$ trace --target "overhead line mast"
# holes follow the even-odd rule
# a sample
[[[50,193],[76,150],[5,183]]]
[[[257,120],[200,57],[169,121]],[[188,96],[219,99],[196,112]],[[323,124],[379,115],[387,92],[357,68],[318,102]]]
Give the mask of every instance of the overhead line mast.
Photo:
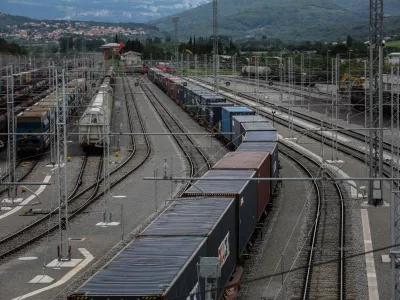
[[[218,0],[213,0],[213,50],[214,54],[213,59],[213,64],[214,84],[214,90],[217,95],[219,94],[219,67],[218,46]]]
[[[369,128],[375,128],[370,130],[369,160],[371,178],[382,178],[383,172],[383,111],[383,0],[370,0],[370,14],[369,43],[370,57],[369,61],[370,65],[369,74],[369,97],[367,97],[368,102],[366,105]],[[374,205],[381,203],[382,199],[382,192],[381,181],[370,181],[369,186],[369,204]]]
[[[174,24],[174,35],[175,33],[174,40],[175,44],[176,42],[175,49],[175,58],[176,64],[177,64],[179,60],[178,45],[179,40],[178,37],[178,23],[180,19],[180,17],[178,16],[174,16],[173,18],[172,16],[172,21]]]

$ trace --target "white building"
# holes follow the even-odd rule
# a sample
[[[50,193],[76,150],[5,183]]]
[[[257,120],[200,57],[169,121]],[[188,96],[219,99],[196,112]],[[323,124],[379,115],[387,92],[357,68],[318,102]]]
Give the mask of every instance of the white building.
[[[387,63],[390,65],[399,65],[400,63],[400,52],[393,52],[395,53],[391,53],[387,55]]]
[[[143,54],[132,51],[130,51],[123,54],[122,53],[121,60],[125,61],[125,64],[128,66],[142,65],[142,55]]]

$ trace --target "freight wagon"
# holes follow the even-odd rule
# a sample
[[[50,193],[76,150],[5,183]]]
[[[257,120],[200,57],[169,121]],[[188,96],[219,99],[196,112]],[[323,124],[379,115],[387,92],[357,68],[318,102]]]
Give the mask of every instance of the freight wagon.
[[[24,110],[17,115],[16,130],[17,133],[28,133],[28,134],[18,135],[16,144],[19,155],[27,155],[31,153],[40,153],[46,150],[49,145],[50,137],[51,136],[42,134],[50,133],[50,123],[51,119],[56,117],[56,112],[57,102],[58,100],[58,105],[62,105],[63,95],[60,93],[53,92],[30,107]],[[76,104],[79,103],[82,96],[82,91],[84,84],[80,81],[75,81],[69,84],[70,87],[65,88],[65,100],[67,108],[67,120],[69,116],[76,114],[77,110]],[[42,135],[29,134],[30,133],[41,133]]]
[[[234,197],[235,199],[238,212],[237,223],[239,229],[238,234],[238,252],[239,256],[246,252],[246,248],[247,244],[250,239],[258,221],[257,214],[257,185],[256,181],[248,181],[244,180],[240,181],[236,180],[229,180],[235,178],[255,178],[257,174],[255,171],[243,170],[210,170],[202,177],[208,179],[196,181],[183,195],[183,197]],[[212,178],[226,178],[226,181],[214,180]]]
[[[232,132],[232,127],[235,126],[234,122],[236,121],[232,120],[233,115],[234,116],[241,115],[255,115],[255,112],[248,108],[249,107],[234,106],[232,107],[224,107],[222,108],[221,121],[221,130],[226,141],[230,142],[232,141],[232,137],[233,135],[229,132]]]
[[[271,171],[270,169],[271,178],[279,178],[279,171],[278,148],[278,144],[275,142],[243,142],[238,148],[235,152],[266,152],[270,154],[271,158],[270,157],[271,163],[270,162]],[[271,180],[271,190],[270,194],[272,195],[275,193],[277,182],[277,180]]]
[[[263,118],[262,119],[259,115],[256,121],[251,122],[245,121],[239,121],[242,119],[239,117],[246,117],[244,116],[236,116],[232,118],[232,131],[233,133],[232,142],[236,148],[239,147],[242,142],[244,134],[249,131],[276,131],[276,129]],[[250,116],[253,117],[256,119],[257,116]]]
[[[249,170],[256,171],[256,177],[263,178],[267,178],[271,177],[271,170],[270,163],[271,165],[270,154],[267,152],[256,152],[252,153],[240,152],[230,152],[225,155],[222,159],[213,166],[213,170]],[[257,220],[260,220],[263,214],[270,199],[270,181],[257,181]]]
[[[198,299],[206,290],[204,282],[198,277],[197,265],[202,257],[218,257],[220,264],[220,276],[218,282],[218,286],[224,286],[228,283],[236,265],[237,258],[237,226],[236,222],[237,210],[235,198],[188,198],[183,201],[176,201],[143,231],[138,239],[134,241],[118,255],[116,259],[69,297],[69,299],[81,299],[78,297],[90,297],[90,299],[170,299],[174,297],[185,299]],[[212,299],[219,299],[222,295],[224,289],[216,289],[213,295]],[[160,264],[143,264],[145,260],[149,261],[160,262]],[[178,246],[184,244],[183,248]]]
[[[169,299],[173,298],[188,299],[204,299],[206,291],[205,281],[198,270],[203,258],[215,258],[220,268],[219,283],[209,280],[213,287],[241,282],[241,266],[243,255],[248,253],[249,243],[257,224],[271,199],[279,174],[277,131],[262,118],[255,115],[251,109],[236,106],[222,107],[226,102],[220,104],[219,122],[231,131],[234,126],[231,122],[237,122],[244,137],[236,152],[229,153],[199,180],[192,184],[190,188],[141,233],[139,237],[124,249],[107,265],[69,297],[69,299]],[[213,94],[191,84],[183,84],[184,81],[174,78],[159,71],[150,70],[148,76],[177,103],[193,114],[203,109],[202,97]],[[235,299],[240,287],[237,285],[229,290],[213,289],[213,294],[207,295],[212,299]],[[208,113],[203,121],[207,124],[216,118],[214,109],[212,119]],[[248,180],[263,177],[277,179],[269,181]],[[235,118],[235,114],[249,114]],[[205,117],[196,113],[197,117]],[[166,78],[170,78],[171,85]]]
[[[109,137],[103,135],[104,131],[111,127],[111,120],[114,97],[113,96],[113,88],[110,83],[110,77],[106,77],[100,87],[98,92],[93,97],[88,108],[84,112],[79,121],[79,136],[80,144],[84,151],[88,151],[95,147],[103,147],[105,141],[109,141]]]

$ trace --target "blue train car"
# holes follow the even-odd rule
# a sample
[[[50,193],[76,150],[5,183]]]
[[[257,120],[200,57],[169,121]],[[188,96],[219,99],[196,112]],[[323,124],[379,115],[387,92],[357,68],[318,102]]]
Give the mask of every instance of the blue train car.
[[[43,133],[49,133],[50,127],[48,112],[39,110],[41,111],[28,111],[22,112],[17,115],[17,124],[16,129],[17,133],[29,133],[22,135],[17,135],[17,151],[21,154],[29,152],[35,152],[40,153],[44,152],[49,145],[50,141],[50,137],[47,135],[43,135]],[[41,133],[41,135],[37,135],[34,133]]]
[[[138,238],[125,248],[103,269],[97,273],[68,298],[76,300],[86,299],[97,300],[118,300],[123,299],[138,300],[191,299],[190,294],[198,292],[197,265],[202,257],[207,256],[207,238],[202,236],[177,236],[169,237],[142,237]]]
[[[234,106],[234,104],[228,101],[224,102],[210,103],[208,108],[207,121],[209,125],[217,131],[219,131],[221,127],[220,121],[221,123],[222,108],[225,107],[230,106]]]
[[[208,180],[199,180],[183,194],[183,197],[235,197],[238,214],[236,222],[238,227],[238,252],[239,258],[246,250],[246,246],[250,239],[256,226],[258,220],[257,215],[257,203],[258,195],[257,182],[244,180],[242,181],[233,181],[228,179],[235,178],[254,178],[258,174],[254,171],[248,170],[210,170],[202,177]],[[216,181],[212,178],[227,178],[227,181]]]
[[[232,141],[235,146],[235,147],[239,147],[242,142],[244,134],[245,134],[251,131],[276,131],[276,129],[269,123],[264,119],[262,120],[264,121],[246,122],[238,122],[237,119],[238,115],[232,118],[232,130],[234,133],[232,139]],[[256,117],[258,116],[253,116]]]
[[[237,225],[236,223],[237,209],[236,203],[234,198],[226,198],[211,197],[207,198],[188,198],[183,201],[178,200],[174,202],[153,222],[141,233],[141,236],[150,237],[178,237],[182,236],[191,237],[207,237],[207,255],[210,257],[218,257],[221,263],[220,276],[219,282],[221,286],[227,285],[235,268],[238,256],[237,251]],[[223,291],[220,288],[218,295],[215,299],[219,299]],[[200,282],[200,291],[204,291],[204,285]]]
[[[228,134],[227,132],[232,132],[232,117],[238,115],[255,115],[255,112],[247,107],[237,106],[233,106],[231,107],[223,107],[222,109],[221,122],[222,126],[221,127],[221,131],[225,133],[224,136],[228,141],[232,141],[232,134]]]

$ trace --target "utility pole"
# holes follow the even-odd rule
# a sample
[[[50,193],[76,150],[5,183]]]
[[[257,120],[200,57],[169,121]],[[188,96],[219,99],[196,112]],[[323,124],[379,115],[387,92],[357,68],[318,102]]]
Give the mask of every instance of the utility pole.
[[[383,28],[383,0],[370,0],[370,26],[369,33],[370,37],[369,44],[370,49],[369,89],[369,101],[365,104],[368,110],[368,124],[370,129],[369,133],[370,137],[369,153],[370,161],[370,178],[382,178],[383,172],[382,168],[383,162],[383,111],[382,107],[383,101]],[[378,180],[369,182],[368,204],[375,205],[382,203],[382,182]]]
[[[104,206],[103,221],[105,224],[111,222],[112,216],[108,209],[107,205],[110,195],[110,180],[109,175],[110,177],[109,162],[109,154],[110,138],[108,135],[104,135],[103,140],[103,173],[104,178],[103,182],[104,188]],[[103,134],[109,134],[109,129],[107,115],[108,105],[108,101],[106,101],[106,107],[103,107]],[[108,96],[106,90],[101,92],[103,98]]]
[[[11,64],[10,69],[10,73],[7,65],[7,107],[8,129],[8,145],[7,150],[8,148],[9,173],[9,182],[16,182],[15,174],[16,164],[16,141],[14,133],[16,132],[15,127],[15,121],[14,100],[14,96],[13,92],[14,88],[13,66]],[[13,201],[16,196],[17,192],[16,186],[11,185],[8,190],[8,196]]]
[[[214,90],[217,95],[219,94],[219,72],[218,51],[218,0],[213,0],[213,49],[214,53],[213,60],[214,85]]]
[[[56,99],[57,117],[58,154],[58,187],[59,209],[59,231],[60,243],[58,247],[58,260],[71,260],[71,248],[68,237],[68,201],[66,161],[67,150],[66,135],[66,105],[65,82],[65,71],[63,68],[62,73],[62,102],[61,107],[58,98]],[[57,68],[56,70],[56,77],[57,75]]]
[[[178,16],[174,16],[173,18],[172,16],[172,21],[174,24],[175,33],[174,42],[176,43],[175,50],[175,59],[177,63],[179,61],[178,46],[179,41],[178,36],[178,23],[180,19],[180,17]]]
[[[54,107],[50,109],[50,116],[51,114],[50,121],[50,131],[51,135],[50,140],[50,150],[51,156],[50,154],[51,159],[50,163],[54,165],[56,162],[57,153],[56,138],[57,134],[56,133],[57,129],[56,128],[56,116],[57,112],[54,108]],[[54,66],[51,70],[53,74],[53,87],[55,87],[55,101],[58,101],[59,98],[58,93],[58,79],[57,72],[55,67]]]
[[[397,68],[396,85],[394,82],[394,71],[392,66],[391,73],[391,101],[392,107],[391,130],[392,135],[391,150],[392,154],[391,169],[391,177],[394,178],[400,176],[399,168],[396,169],[400,162],[400,116],[399,103],[400,83],[398,75],[400,70],[399,65]],[[399,182],[395,182],[391,181],[391,203],[390,207],[391,211],[391,245],[399,244],[397,243],[400,238],[400,231],[398,226],[400,219],[400,197]],[[398,285],[400,279],[399,272],[400,267],[398,263],[400,256],[400,247],[394,247],[390,249],[391,265],[392,291],[392,299],[399,299],[400,293],[400,288]],[[396,95],[393,93],[397,85]]]

